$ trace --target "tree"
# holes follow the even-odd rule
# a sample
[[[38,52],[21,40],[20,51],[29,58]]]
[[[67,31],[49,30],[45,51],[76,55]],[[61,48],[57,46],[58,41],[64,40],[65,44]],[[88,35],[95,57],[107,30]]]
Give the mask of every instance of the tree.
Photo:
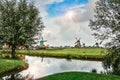
[[[83,45],[84,49],[86,47],[84,42]]]
[[[120,0],[110,0],[110,2],[115,3],[120,3]]]
[[[0,0],[0,34],[2,37],[2,39],[0,39],[1,42],[4,43],[8,44],[11,48],[12,51],[11,52],[12,57],[15,58],[15,55],[17,46],[24,45],[22,46],[31,45],[34,41],[34,36],[40,33],[41,35],[41,31],[42,31],[44,27],[42,21],[41,22],[41,17],[39,17],[39,12],[37,8],[35,7],[33,3],[27,3],[27,0]]]
[[[111,72],[115,74],[120,75],[120,0],[100,0],[96,2],[95,13],[97,14],[93,15],[96,17],[92,20],[90,20],[90,28],[95,32],[94,35],[97,39],[101,40],[101,42],[99,43],[101,43],[105,40],[107,40],[106,45],[107,48],[108,46],[108,55],[106,57],[104,63],[103,61],[104,68],[105,68],[107,72]]]

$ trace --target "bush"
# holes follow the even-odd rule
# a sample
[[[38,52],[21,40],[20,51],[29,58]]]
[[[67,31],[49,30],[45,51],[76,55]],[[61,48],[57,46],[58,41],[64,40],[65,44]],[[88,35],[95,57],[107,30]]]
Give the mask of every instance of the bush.
[[[91,71],[93,73],[97,73],[97,71],[94,67]]]

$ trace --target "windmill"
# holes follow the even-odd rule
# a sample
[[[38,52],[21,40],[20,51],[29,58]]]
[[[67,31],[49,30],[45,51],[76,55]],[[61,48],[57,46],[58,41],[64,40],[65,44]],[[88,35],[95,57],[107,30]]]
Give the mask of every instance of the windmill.
[[[81,47],[80,38],[78,40],[76,37],[76,42],[74,43],[75,45],[75,47],[80,48]]]
[[[48,40],[44,40],[42,36],[42,40],[40,40],[40,47],[46,46],[44,45],[44,41],[45,42]]]

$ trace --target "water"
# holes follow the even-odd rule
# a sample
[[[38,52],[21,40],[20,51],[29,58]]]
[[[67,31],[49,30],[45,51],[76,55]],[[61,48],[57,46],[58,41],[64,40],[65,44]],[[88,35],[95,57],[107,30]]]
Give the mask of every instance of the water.
[[[29,68],[25,70],[20,72],[18,76],[17,74],[17,78],[20,77],[26,78],[28,77],[34,79],[46,76],[52,74],[63,72],[77,71],[82,72],[91,72],[92,69],[96,69],[99,74],[101,71],[105,71],[104,70],[102,66],[102,62],[98,61],[91,61],[77,60],[73,60],[69,61],[65,59],[49,58],[34,57],[30,56],[26,56],[26,61],[28,62],[29,66]],[[11,76],[10,77],[11,79]]]
[[[38,78],[52,74],[56,73],[65,72],[74,71],[87,72],[91,72],[92,69],[97,69],[98,74],[99,73],[104,70],[102,66],[102,62],[95,61],[91,61],[77,60],[73,60],[69,61],[65,59],[48,58],[44,58],[44,59],[40,57],[34,57],[26,56],[26,59],[29,65],[29,68],[28,69],[21,72],[19,73],[24,76],[28,74],[33,75],[35,80],[35,78]]]

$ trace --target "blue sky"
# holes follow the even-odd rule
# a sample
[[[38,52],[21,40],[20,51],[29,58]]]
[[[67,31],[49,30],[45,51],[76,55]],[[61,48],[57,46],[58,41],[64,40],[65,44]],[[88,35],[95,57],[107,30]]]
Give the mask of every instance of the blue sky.
[[[65,0],[62,2],[58,2],[60,3],[54,2],[51,4],[47,4],[46,7],[46,11],[47,11],[49,15],[47,16],[52,17],[53,17],[61,15],[67,11],[69,7],[77,5],[86,4],[88,3],[88,0]],[[83,8],[85,7],[80,7]]]

